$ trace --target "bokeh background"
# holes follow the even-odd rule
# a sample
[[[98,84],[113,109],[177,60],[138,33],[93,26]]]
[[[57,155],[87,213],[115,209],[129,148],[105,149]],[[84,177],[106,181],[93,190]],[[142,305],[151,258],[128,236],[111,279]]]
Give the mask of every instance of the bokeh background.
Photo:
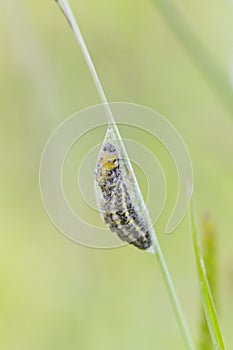
[[[130,247],[111,250],[98,250],[80,246],[60,234],[50,221],[43,207],[40,195],[38,178],[40,158],[47,139],[60,122],[79,110],[100,102],[86,65],[70,29],[53,1],[34,2],[27,0],[0,0],[1,78],[0,85],[1,113],[0,146],[1,158],[1,181],[0,308],[0,347],[5,350],[48,349],[64,350],[85,349],[183,349],[184,347],[160,270],[154,257]],[[72,5],[110,101],[124,101],[145,105],[158,111],[174,124],[185,140],[193,162],[198,219],[201,233],[204,212],[208,211],[216,225],[218,291],[218,311],[228,350],[233,347],[232,327],[233,317],[233,236],[232,232],[233,184],[233,108],[231,104],[233,85],[232,15],[233,5],[231,1],[197,1],[177,0],[164,7],[167,2],[157,1],[71,0]],[[190,231],[188,215],[173,235],[165,235],[164,230],[175,197],[177,181],[172,163],[162,148],[151,143],[151,147],[164,166],[167,178],[169,193],[164,213],[156,226],[157,233],[192,334],[198,345],[200,312],[200,297]],[[174,12],[173,4],[200,40],[205,52],[196,51],[196,41],[182,39],[186,31]]]

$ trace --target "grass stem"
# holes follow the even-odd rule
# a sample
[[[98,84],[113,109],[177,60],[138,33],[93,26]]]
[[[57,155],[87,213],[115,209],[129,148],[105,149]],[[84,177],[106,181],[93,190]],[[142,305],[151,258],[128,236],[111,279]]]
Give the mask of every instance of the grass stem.
[[[128,159],[127,153],[126,151],[111,109],[98,76],[84,40],[80,30],[67,0],[56,0],[72,29],[78,42],[93,79],[97,89],[99,95],[101,100],[104,105],[108,122],[110,124],[121,147],[121,150],[124,155],[125,159]],[[154,235],[154,246],[159,264],[173,305],[176,317],[182,333],[187,350],[195,350],[184,316],[181,307],[176,294],[175,288],[172,281],[160,247],[159,243],[155,234]],[[136,189],[143,202],[143,200],[140,189],[137,183],[131,163],[128,162],[129,169],[131,173],[135,180]]]
[[[195,348],[189,331],[182,309],[177,296],[176,291],[169,272],[166,263],[161,249],[158,241],[156,235],[155,236],[155,248],[157,259],[159,263],[161,270],[170,298],[175,314],[178,323],[187,349],[192,350],[196,349]]]

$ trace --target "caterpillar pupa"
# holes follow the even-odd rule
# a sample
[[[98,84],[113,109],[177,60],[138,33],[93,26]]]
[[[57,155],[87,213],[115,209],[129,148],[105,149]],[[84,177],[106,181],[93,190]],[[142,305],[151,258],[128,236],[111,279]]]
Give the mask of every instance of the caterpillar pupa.
[[[123,158],[118,144],[113,131],[109,126],[99,154],[95,171],[95,184],[96,196],[99,209],[101,212],[104,223],[109,227],[111,231],[116,233],[120,239],[139,248],[139,249],[146,250],[150,249],[152,245],[152,236],[149,228],[144,218],[145,217],[142,206],[137,199],[137,194],[134,187],[127,164],[128,160]]]

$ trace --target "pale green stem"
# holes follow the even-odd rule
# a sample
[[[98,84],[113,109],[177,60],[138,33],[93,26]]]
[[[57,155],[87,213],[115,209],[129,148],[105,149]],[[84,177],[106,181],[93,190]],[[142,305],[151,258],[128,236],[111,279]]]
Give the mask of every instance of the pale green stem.
[[[120,144],[123,153],[126,159],[128,159],[127,153],[126,151],[111,109],[109,103],[107,99],[101,83],[99,79],[93,63],[84,40],[74,16],[67,0],[55,0],[59,5],[61,9],[69,23],[73,31],[78,42],[93,79],[97,89],[100,98],[104,105],[105,110],[107,119],[109,123],[113,129],[114,133]],[[175,289],[166,265],[159,243],[155,234],[154,235],[154,247],[167,288],[174,308],[175,314],[183,336],[186,347],[189,350],[195,350],[183,313],[179,301],[176,294]],[[141,192],[135,177],[135,182],[138,194],[141,196]],[[130,162],[127,162],[132,175],[134,176],[134,172],[132,166]]]
[[[97,91],[102,102],[104,107],[107,120],[115,134],[115,136],[119,143],[124,159],[128,159],[127,153],[119,131],[109,103],[95,68],[87,47],[78,25],[68,1],[66,0],[55,0],[58,4],[71,27],[77,40],[81,50],[90,72],[96,87]],[[132,166],[130,162],[128,162],[128,166],[131,173],[135,181],[135,186],[139,194],[140,190],[136,180]]]
[[[161,271],[166,284],[167,288],[172,304],[176,317],[178,323],[187,349],[191,349],[194,350],[195,348],[188,328],[182,309],[177,296],[176,291],[174,286],[169,272],[162,252],[156,235],[155,236],[155,243],[154,245],[156,253],[157,258],[160,265]]]

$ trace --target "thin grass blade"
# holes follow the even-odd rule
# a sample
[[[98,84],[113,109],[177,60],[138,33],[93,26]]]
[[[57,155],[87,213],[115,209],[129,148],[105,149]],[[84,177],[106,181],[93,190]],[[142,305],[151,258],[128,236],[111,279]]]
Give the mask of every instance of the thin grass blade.
[[[134,197],[138,201],[138,205],[145,209],[145,206],[142,195],[135,176],[131,163],[128,159],[127,153],[112,112],[101,83],[98,76],[86,45],[76,20],[75,19],[72,11],[67,0],[55,0],[61,9],[72,29],[78,42],[95,84],[101,100],[105,109],[106,115],[109,125],[110,134],[107,131],[105,139],[108,139],[109,135],[112,134],[111,138],[117,145],[122,156],[121,158],[125,160],[124,163],[125,170],[129,173],[132,180],[133,191],[138,194]],[[153,235],[153,245],[152,249],[156,252],[156,256],[158,260],[168,291],[183,338],[187,350],[191,350],[195,349],[184,315],[177,296],[176,291],[171,278],[162,252],[156,235],[153,230],[148,211],[144,210],[144,217],[149,226]]]
[[[205,265],[202,256],[200,244],[200,240],[197,222],[195,209],[194,198],[192,198],[190,209],[190,213],[192,234],[196,261],[197,267],[198,276],[201,290],[201,297],[204,311],[208,326],[211,338],[215,349],[218,350],[224,350],[225,346],[223,337],[222,332],[218,318],[212,295],[206,273]]]

